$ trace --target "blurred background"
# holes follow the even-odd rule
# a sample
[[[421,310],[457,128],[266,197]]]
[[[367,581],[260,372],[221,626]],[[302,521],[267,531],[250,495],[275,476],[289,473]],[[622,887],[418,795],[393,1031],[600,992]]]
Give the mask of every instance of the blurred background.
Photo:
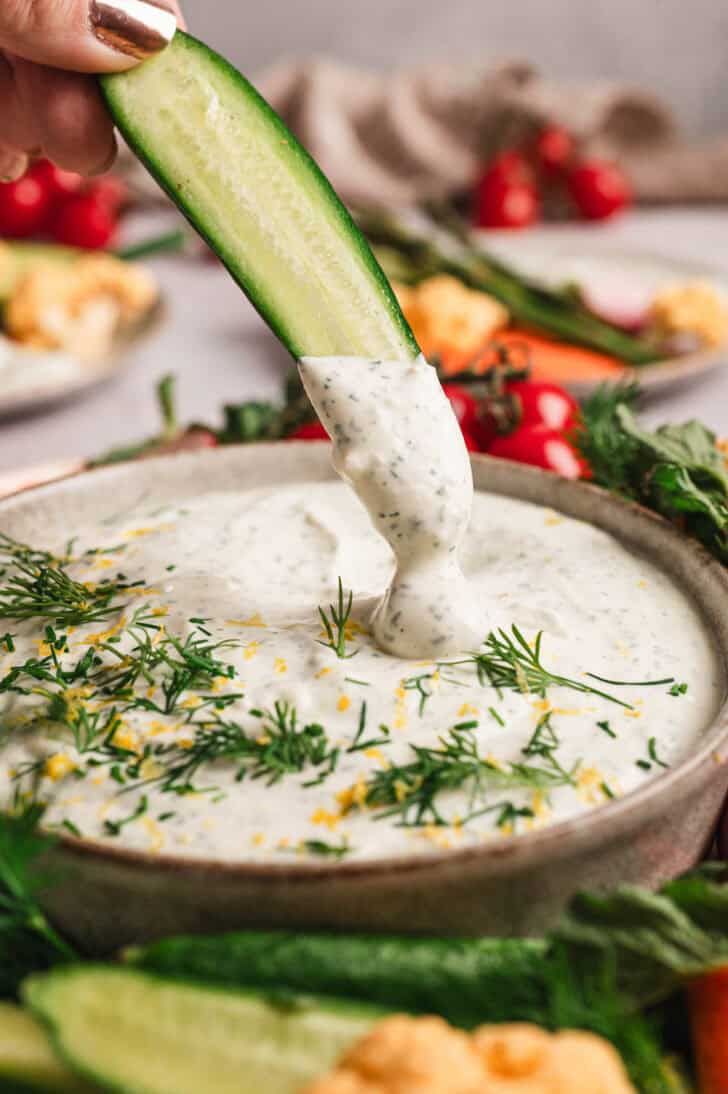
[[[422,348],[448,378],[470,372],[479,416],[500,422],[495,449],[491,428],[469,438],[472,448],[515,454],[508,438],[518,423],[485,386],[496,359],[584,401],[601,382],[637,379],[646,424],[699,418],[721,438],[728,433],[728,14],[720,0],[583,0],[451,0],[441,5],[404,0],[311,0],[301,5],[243,5],[237,0],[185,0],[189,27],[252,78],[322,166],[367,231]],[[285,437],[299,429],[320,430],[290,376],[291,362],[214,256],[189,229],[126,149],[110,177],[90,185],[39,163],[21,183],[0,187],[0,295],[4,328],[0,343],[0,494],[111,454],[135,454],[142,445],[234,442]],[[453,272],[431,241],[459,248],[464,266]],[[582,465],[569,456],[559,466],[576,475]],[[57,304],[51,325],[39,302]]]
[[[718,0],[631,0],[582,0],[449,0],[443,5],[406,0],[308,0],[300,4],[245,5],[238,0],[186,0],[185,6],[192,28],[203,28],[211,44],[224,51],[250,75],[287,56],[326,56],[386,69],[446,60],[475,65],[506,59],[526,60],[558,79],[619,80],[649,89],[661,96],[691,133],[710,134],[728,124],[728,8]]]

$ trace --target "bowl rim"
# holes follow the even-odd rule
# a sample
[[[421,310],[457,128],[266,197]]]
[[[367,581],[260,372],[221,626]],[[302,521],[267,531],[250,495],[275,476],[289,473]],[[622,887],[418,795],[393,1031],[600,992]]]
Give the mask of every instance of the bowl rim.
[[[488,862],[494,875],[547,858],[553,861],[573,856],[584,848],[606,845],[648,824],[665,809],[665,802],[676,796],[683,799],[700,790],[722,767],[728,767],[728,570],[700,544],[687,537],[662,517],[634,502],[627,501],[589,483],[570,481],[540,469],[484,455],[471,455],[476,489],[532,502],[602,528],[605,513],[613,518],[608,524],[624,522],[634,530],[622,538],[630,546],[641,539],[645,555],[675,582],[676,575],[656,558],[657,551],[648,542],[657,540],[668,556],[682,561],[693,572],[687,592],[711,639],[723,671],[724,689],[720,705],[695,751],[680,764],[653,777],[625,795],[541,829],[517,835],[501,842],[488,841],[473,846],[414,854],[401,854],[332,863],[310,861],[248,862],[155,853],[117,847],[105,841],[60,834],[55,850],[69,857],[132,870],[205,877],[231,881],[269,881],[291,886],[325,879],[352,880],[436,871],[461,871],[470,864]],[[193,472],[197,467],[225,459],[268,458],[284,445],[298,464],[310,467],[310,481],[336,481],[330,462],[328,442],[283,442],[228,446],[204,451],[167,454],[140,461],[95,468],[0,499],[0,520],[13,511],[42,503],[50,496],[121,478],[172,467]],[[593,520],[568,511],[588,507],[590,499],[594,507]],[[708,623],[712,611],[717,622],[721,601],[726,615],[715,630]],[[553,495],[546,501],[537,499],[542,494]],[[709,587],[702,593],[697,590],[701,583]],[[610,525],[605,530],[619,538]]]

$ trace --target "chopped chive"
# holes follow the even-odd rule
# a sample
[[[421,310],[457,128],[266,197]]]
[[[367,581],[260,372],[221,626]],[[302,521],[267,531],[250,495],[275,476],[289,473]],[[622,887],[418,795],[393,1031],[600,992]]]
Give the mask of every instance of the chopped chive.
[[[618,737],[617,733],[612,730],[609,721],[605,720],[596,723],[597,727],[610,737],[614,739]]]
[[[491,706],[487,709],[489,713],[493,718],[500,726],[505,727],[505,721],[499,713],[495,708]]]

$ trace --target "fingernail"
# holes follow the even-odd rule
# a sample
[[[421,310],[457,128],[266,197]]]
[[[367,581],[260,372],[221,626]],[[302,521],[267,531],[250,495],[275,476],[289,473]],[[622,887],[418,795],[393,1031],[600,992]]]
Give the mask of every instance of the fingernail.
[[[95,35],[103,44],[124,54],[140,59],[145,59],[161,51],[170,43],[177,29],[176,15],[160,0],[90,0],[90,22]]]

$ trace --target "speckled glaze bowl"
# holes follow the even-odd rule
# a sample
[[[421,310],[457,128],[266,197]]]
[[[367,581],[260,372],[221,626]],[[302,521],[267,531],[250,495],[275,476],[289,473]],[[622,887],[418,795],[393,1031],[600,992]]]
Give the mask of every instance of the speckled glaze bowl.
[[[710,843],[728,784],[728,706],[725,702],[691,758],[638,790],[597,810],[548,828],[489,846],[417,857],[334,864],[223,865],[122,851],[98,842],[64,839],[53,854],[61,880],[47,895],[47,908],[56,922],[84,948],[97,952],[174,933],[227,930],[248,925],[279,925],[417,933],[518,935],[540,933],[553,922],[576,889],[601,888],[624,882],[655,886],[694,864]],[[0,529],[20,539],[41,544],[68,539],[83,522],[99,520],[130,507],[179,500],[205,491],[331,480],[329,445],[289,443],[235,448],[163,458],[96,471],[26,493],[0,504]],[[595,488],[510,462],[474,457],[476,488],[544,505],[607,530],[668,572],[694,603],[713,639],[725,671],[728,664],[728,573],[704,551],[648,511],[620,501]]]

